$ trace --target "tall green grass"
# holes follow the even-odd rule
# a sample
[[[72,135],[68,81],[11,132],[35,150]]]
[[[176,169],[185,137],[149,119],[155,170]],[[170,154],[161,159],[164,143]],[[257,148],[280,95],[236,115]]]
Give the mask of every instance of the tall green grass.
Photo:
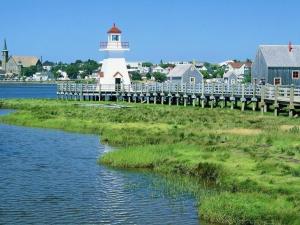
[[[199,185],[199,207],[200,216],[206,220],[226,224],[300,224],[300,150],[299,133],[300,121],[295,118],[275,117],[266,115],[262,117],[259,113],[234,111],[227,109],[202,109],[198,108],[154,105],[130,104],[130,108],[117,109],[92,107],[83,107],[72,101],[42,100],[5,100],[0,107],[18,109],[15,113],[0,117],[0,122],[29,126],[61,129],[71,131],[99,134],[102,142],[115,146],[118,150],[107,153],[98,162],[111,166],[122,168],[142,168],[168,174],[179,174],[185,177],[193,177],[202,181],[206,185],[213,186],[219,190],[204,197]]]

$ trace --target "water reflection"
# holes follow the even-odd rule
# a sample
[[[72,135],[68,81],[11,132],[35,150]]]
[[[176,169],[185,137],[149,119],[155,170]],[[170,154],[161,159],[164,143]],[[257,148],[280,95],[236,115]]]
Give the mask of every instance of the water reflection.
[[[140,172],[116,170],[97,165],[96,161],[99,155],[103,154],[105,147],[99,143],[99,137],[91,135],[85,135],[52,130],[28,128],[0,124],[0,220],[0,224],[129,224],[198,224],[196,201],[190,193],[177,191],[175,195],[164,178],[147,172]]]

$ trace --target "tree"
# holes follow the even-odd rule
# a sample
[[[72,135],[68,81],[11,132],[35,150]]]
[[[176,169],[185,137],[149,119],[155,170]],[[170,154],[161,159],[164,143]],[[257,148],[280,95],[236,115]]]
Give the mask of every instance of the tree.
[[[149,81],[150,80],[152,76],[150,72],[149,71],[146,75],[146,77]]]
[[[245,74],[244,76],[243,83],[251,83],[251,75],[249,74]]]
[[[166,81],[167,78],[166,74],[158,72],[155,72],[151,75],[154,77],[157,82],[162,82]]]
[[[135,71],[134,70],[131,74],[131,79],[134,80],[142,80],[142,77],[140,73]]]
[[[86,73],[87,74],[89,75],[93,73],[93,71],[98,69],[99,68],[99,64],[95,61],[90,59],[86,61],[83,64],[82,68]]]
[[[176,66],[173,64],[165,63],[167,64],[160,64],[161,67],[165,69],[169,67],[173,67],[172,68]]]
[[[150,67],[154,65],[150,62],[143,62],[142,65],[144,67]]]
[[[210,77],[208,71],[204,70],[200,71],[202,74],[204,79],[209,79]]]
[[[22,67],[21,72],[22,76],[29,77],[36,73],[37,71],[37,66],[32,66],[28,67]]]
[[[75,64],[82,64],[83,63],[82,60],[77,60],[76,59]]]
[[[71,63],[71,64],[66,66],[65,71],[67,73],[69,78],[72,79],[77,79],[78,73],[79,75],[79,66],[77,64]]]

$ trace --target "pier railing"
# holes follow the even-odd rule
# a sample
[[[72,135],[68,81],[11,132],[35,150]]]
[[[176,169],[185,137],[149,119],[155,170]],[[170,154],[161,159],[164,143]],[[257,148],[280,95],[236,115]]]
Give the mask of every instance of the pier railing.
[[[297,99],[298,96],[300,101],[300,86],[282,86],[266,85],[244,84],[205,83],[192,84],[188,83],[148,83],[133,83],[129,85],[116,84],[104,84],[100,85],[94,84],[79,84],[68,82],[62,83],[57,83],[57,92],[83,93],[104,92],[112,92],[138,94],[147,93],[152,94],[150,93],[179,94],[195,95],[212,96],[223,96],[242,97],[240,96],[249,97],[262,97],[262,88],[264,92],[264,99],[268,99],[273,100],[277,95],[278,99],[283,98],[290,98],[291,93],[291,89],[293,89],[293,96]]]
[[[266,112],[269,106],[273,105],[275,116],[280,110],[289,109],[289,115],[293,117],[293,112],[296,107],[300,108],[300,87],[291,85],[289,86],[284,86],[245,84],[206,83],[200,83],[196,84],[190,83],[173,83],[169,82],[163,83],[133,83],[129,85],[117,84],[89,84],[69,82],[57,83],[57,94],[58,98],[67,99],[83,100],[120,99],[137,102],[158,103],[165,104],[167,101],[169,105],[174,104],[182,104],[185,106],[188,104],[195,106],[197,101],[202,108],[209,104],[212,108],[220,103],[223,108],[229,101],[232,109],[236,106],[238,101],[241,102],[241,108],[243,112],[246,106],[252,103],[252,109],[256,110],[259,105],[262,113]]]

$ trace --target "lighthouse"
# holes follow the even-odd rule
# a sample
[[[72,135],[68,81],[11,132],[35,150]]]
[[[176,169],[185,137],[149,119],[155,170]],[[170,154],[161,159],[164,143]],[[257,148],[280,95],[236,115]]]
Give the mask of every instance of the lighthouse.
[[[113,27],[107,31],[108,37],[107,42],[100,42],[100,51],[105,52],[107,57],[103,60],[101,70],[99,74],[99,79],[98,83],[101,89],[107,91],[117,91],[123,88],[128,91],[131,81],[128,72],[126,62],[124,56],[123,57],[124,52],[129,51],[129,42],[122,42],[122,38],[121,35],[122,31],[113,23]]]

